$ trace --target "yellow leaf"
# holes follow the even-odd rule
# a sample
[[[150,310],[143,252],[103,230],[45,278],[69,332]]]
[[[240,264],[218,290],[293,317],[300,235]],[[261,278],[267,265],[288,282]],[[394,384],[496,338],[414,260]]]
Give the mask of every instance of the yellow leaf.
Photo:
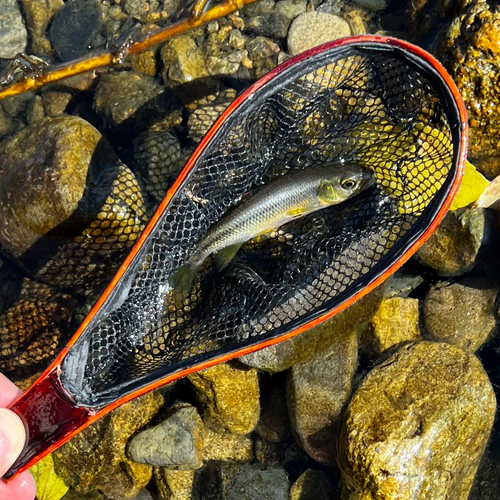
[[[466,162],[464,175],[459,190],[452,203],[450,210],[455,210],[467,206],[476,201],[483,192],[485,188],[489,185],[489,181],[481,174],[476,169],[472,164],[467,161]]]
[[[61,478],[55,473],[52,455],[48,455],[30,468],[30,470],[35,480],[37,488],[37,500],[60,500],[65,495],[69,488],[65,484]]]

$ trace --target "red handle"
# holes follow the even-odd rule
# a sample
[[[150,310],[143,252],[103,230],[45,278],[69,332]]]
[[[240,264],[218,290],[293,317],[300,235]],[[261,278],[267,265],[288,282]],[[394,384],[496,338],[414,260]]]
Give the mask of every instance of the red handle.
[[[35,384],[9,408],[19,415],[25,426],[27,434],[27,442],[19,458],[5,475],[6,480],[10,480],[18,473],[23,471],[68,440],[79,430],[86,425],[95,412],[87,408],[77,407],[61,385],[57,370],[54,369]]]

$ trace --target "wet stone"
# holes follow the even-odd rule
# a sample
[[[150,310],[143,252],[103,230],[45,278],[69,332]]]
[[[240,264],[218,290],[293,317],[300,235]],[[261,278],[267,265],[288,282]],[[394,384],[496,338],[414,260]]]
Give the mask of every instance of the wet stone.
[[[24,52],[26,49],[28,38],[27,30],[24,24],[22,15],[17,0],[3,0],[1,5],[0,14],[0,58],[7,59],[12,59],[20,52]]]
[[[192,500],[192,493],[194,474],[193,470],[183,471],[172,470],[162,467],[154,467],[153,475],[159,495],[162,500]]]
[[[254,430],[257,424],[260,412],[258,379],[256,370],[235,368],[232,364],[224,363],[188,376],[197,390],[197,395],[205,410],[204,421],[210,420],[232,432],[240,434],[246,434]]]
[[[94,98],[94,107],[97,113],[111,126],[116,126],[133,117],[141,107],[161,93],[161,89],[152,77],[139,73],[124,71],[118,71],[103,76],[100,81],[97,87]]]
[[[307,12],[296,18],[291,25],[287,36],[288,52],[292,55],[296,55],[318,45],[347,36],[351,36],[351,29],[349,25],[343,18],[329,14],[320,12]]]
[[[3,142],[0,148],[1,167],[6,171],[0,174],[0,186],[5,195],[0,201],[0,238],[3,253],[45,283],[77,289],[81,293],[87,293],[90,279],[94,288],[110,277],[126,251],[132,246],[144,227],[146,217],[142,195],[136,179],[130,170],[120,162],[110,147],[95,128],[80,118],[67,116],[46,118]],[[97,165],[101,166],[98,172],[93,168]]]
[[[177,470],[193,470],[202,466],[201,456],[203,444],[202,432],[203,428],[203,423],[196,409],[186,404],[177,404],[169,410],[169,416],[158,425],[137,434],[131,441],[128,448],[129,457],[137,463],[166,467]]]
[[[161,57],[164,68],[162,74],[165,84],[170,87],[176,87],[180,85],[190,84],[190,93],[205,95],[212,90],[217,90],[218,86],[217,82],[210,77],[206,67],[204,55],[195,42],[189,35],[182,35],[164,44],[161,50]]]
[[[353,0],[354,3],[359,6],[366,9],[375,11],[384,10],[387,6],[387,1],[385,0]]]
[[[220,469],[220,473],[222,486],[222,494],[221,498],[225,500],[288,500],[289,484],[285,470],[280,468],[268,468],[262,471],[260,466],[248,465],[229,465],[223,464]]]
[[[292,486],[290,490],[290,500],[330,500],[334,498],[334,490],[332,485],[327,476],[322,472],[312,469],[307,469],[297,480]]]
[[[419,325],[419,300],[410,298],[393,297],[391,298],[383,299],[378,310],[372,318],[372,326],[363,333],[362,340],[362,344],[363,348],[370,356],[375,358],[388,349],[399,344],[421,340],[421,335]]]
[[[498,75],[500,71],[500,13],[496,2],[488,0],[462,2],[456,16],[442,32],[437,49],[437,57],[445,65],[458,87],[466,106],[469,120],[469,134],[468,155],[473,164],[490,179],[500,174],[500,156],[498,148],[500,137],[500,115],[498,108],[500,101],[500,88],[498,84]]]
[[[153,77],[156,75],[157,68],[156,67],[156,55],[153,50],[149,50],[134,55],[130,57],[131,66],[133,71],[141,73]]]
[[[64,7],[57,11],[51,22],[50,33],[50,40],[55,51],[62,61],[69,61],[77,58],[88,52],[91,47],[93,42],[101,27],[102,21],[102,15],[101,6],[98,0],[73,0],[66,3]]]
[[[152,476],[152,466],[139,464],[127,458],[126,449],[130,437],[147,424],[155,417],[163,403],[163,398],[159,392],[151,392],[121,406],[105,417],[93,424],[57,450],[53,454],[56,472],[63,480],[77,492],[83,494],[94,491],[99,491],[111,499],[133,498],[137,494],[148,484]]]
[[[45,112],[48,116],[58,116],[63,115],[68,105],[73,97],[71,93],[56,91],[48,91],[43,93],[42,97],[42,101]]]
[[[316,461],[324,465],[333,466],[335,462],[337,439],[342,409],[350,396],[353,378],[357,365],[358,340],[356,330],[352,329],[337,337],[332,339],[330,346],[305,362],[292,367],[289,372],[287,382],[287,404],[293,431],[297,441],[307,454]]]
[[[267,441],[260,439],[256,439],[255,444],[255,457],[257,461],[261,463],[265,467],[278,467],[283,464],[285,456],[285,449],[282,443],[276,443]]]
[[[247,462],[252,461],[254,457],[253,450],[253,441],[249,436],[245,435],[232,433],[224,430],[205,426],[203,434],[203,462],[214,461]]]
[[[386,499],[447,498],[466,500],[492,427],[496,408],[495,394],[487,375],[476,356],[448,344],[425,341],[402,347],[368,374],[356,391],[346,411],[339,442],[339,460],[346,479],[346,485],[358,491],[348,498],[382,498]]]
[[[126,13],[132,16],[139,16],[142,12],[146,10],[147,0],[124,0],[123,7]]]
[[[418,260],[437,271],[441,276],[452,276],[462,274],[473,267],[482,242],[485,222],[483,210],[466,208],[449,212],[436,230],[418,251],[416,255]]]
[[[379,287],[345,310],[319,325],[299,335],[275,345],[238,358],[244,363],[262,371],[273,372],[280,372],[305,361],[315,354],[327,349],[333,340],[353,328],[359,332],[363,331],[368,325],[382,298],[383,289]]]
[[[427,332],[431,339],[452,344],[470,352],[474,352],[485,342],[496,327],[495,310],[495,300],[499,290],[491,282],[469,279],[453,283],[447,282],[439,282],[430,289],[424,301],[423,315]]]
[[[278,63],[278,53],[281,51],[278,45],[268,38],[260,36],[251,40],[246,44],[249,60],[252,62],[252,66],[255,72],[255,77],[259,78],[261,77],[276,67]]]

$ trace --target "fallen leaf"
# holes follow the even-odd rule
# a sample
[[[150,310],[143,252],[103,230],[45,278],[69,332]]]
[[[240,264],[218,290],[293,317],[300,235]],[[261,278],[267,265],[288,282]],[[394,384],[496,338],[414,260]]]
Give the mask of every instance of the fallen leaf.
[[[30,470],[35,480],[37,489],[37,500],[60,500],[65,495],[69,488],[65,484],[61,478],[55,473],[52,455],[48,455],[30,468]]]
[[[464,176],[457,194],[454,199],[449,210],[455,210],[467,206],[476,201],[490,184],[488,180],[481,174],[480,174],[472,164],[466,161]]]

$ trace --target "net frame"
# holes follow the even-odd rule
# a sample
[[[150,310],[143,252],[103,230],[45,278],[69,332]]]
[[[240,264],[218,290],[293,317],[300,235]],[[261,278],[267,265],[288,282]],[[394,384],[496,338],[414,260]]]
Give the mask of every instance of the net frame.
[[[216,123],[204,139],[163,201],[155,215],[107,289],[98,301],[75,335],[57,358],[24,397],[11,407],[26,417],[33,409],[30,403],[41,387],[54,392],[80,416],[65,419],[72,424],[55,432],[45,425],[43,431],[28,425],[32,431],[33,439],[18,462],[11,470],[10,475],[26,468],[34,462],[70,438],[75,433],[126,401],[181,377],[216,364],[276,343],[298,334],[333,316],[376,287],[405,262],[425,241],[443,218],[458,188],[463,171],[467,146],[467,122],[465,110],[456,86],[441,65],[427,53],[417,47],[402,41],[385,37],[371,36],[362,36],[339,40],[313,49],[286,62],[253,85],[234,102]],[[155,374],[142,380],[133,387],[118,387],[97,403],[83,404],[68,387],[68,381],[61,377],[61,364],[65,358],[70,359],[69,369],[77,369],[79,358],[71,358],[71,349],[81,336],[103,314],[105,303],[119,293],[128,269],[133,269],[145,254],[145,242],[158,222],[163,212],[177,192],[185,183],[207,145],[229,126],[228,118],[252,96],[259,92],[265,92],[268,84],[276,82],[275,78],[292,78],[293,69],[305,65],[315,58],[326,58],[334,51],[348,51],[354,48],[369,51],[392,51],[424,71],[428,77],[434,80],[441,94],[444,110],[448,114],[453,141],[453,159],[449,174],[442,187],[419,219],[418,227],[407,234],[404,244],[399,246],[368,278],[359,282],[340,298],[336,306],[327,311],[320,309],[299,324],[285,332],[275,332],[259,342],[254,338],[246,345],[239,345],[235,348],[227,347],[198,357],[195,362],[188,360],[176,366],[169,373]]]

